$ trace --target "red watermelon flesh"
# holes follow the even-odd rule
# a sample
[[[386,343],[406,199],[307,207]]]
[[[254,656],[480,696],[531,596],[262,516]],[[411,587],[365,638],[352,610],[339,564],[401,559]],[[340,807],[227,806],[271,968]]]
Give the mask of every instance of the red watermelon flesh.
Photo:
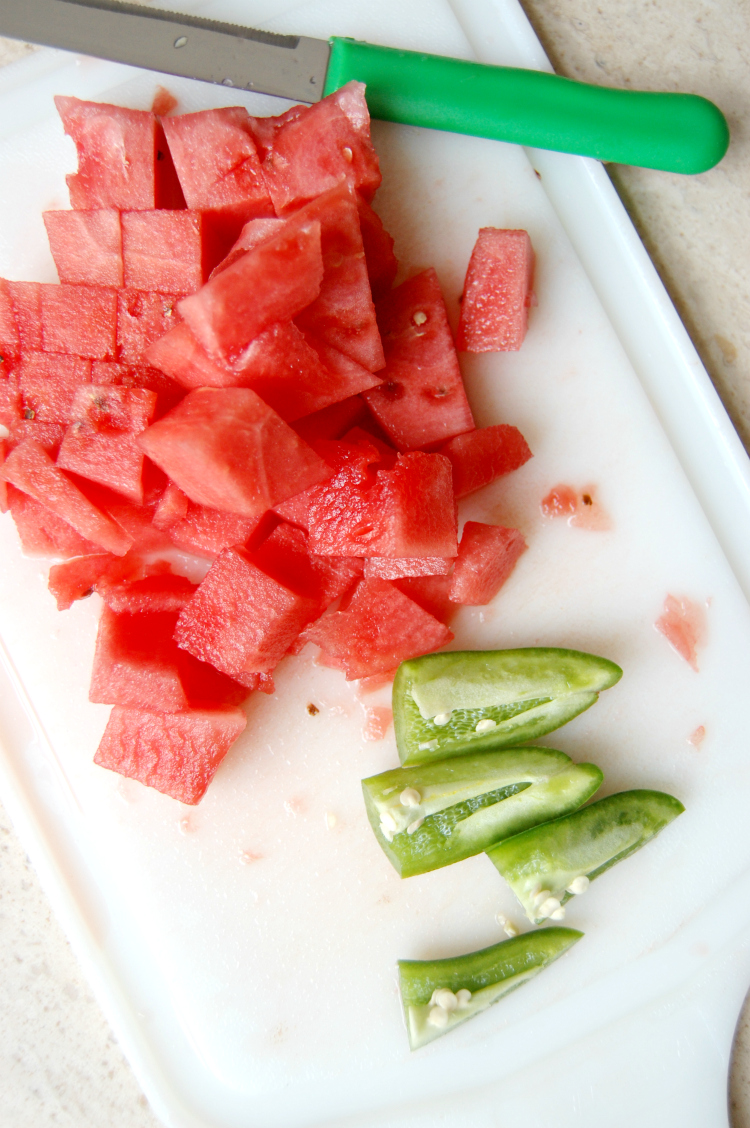
[[[49,573],[48,588],[56,600],[58,610],[69,609],[74,602],[90,595],[104,583],[104,587],[109,580],[133,579],[143,574],[143,561],[137,556],[116,557],[111,554],[93,554],[73,558],[52,566]]]
[[[42,350],[41,302],[42,284],[34,282],[7,282],[7,290],[10,296],[20,345],[21,352]]]
[[[0,278],[0,356],[4,362],[9,358],[19,356],[21,348],[19,335],[11,297],[10,284],[4,279]]]
[[[117,314],[117,339],[118,355],[121,361],[133,364],[147,364],[144,355],[149,346],[171,330],[181,319],[177,309],[179,294],[124,289],[119,292]]]
[[[264,175],[277,215],[286,215],[344,181],[359,191],[365,199],[370,200],[382,181],[377,155],[370,139],[370,119],[362,83],[351,82],[311,107],[297,107],[280,122],[266,131],[265,137],[256,135],[266,152],[263,162]]]
[[[60,281],[67,284],[120,287],[124,285],[121,224],[119,211],[112,209],[97,209],[86,211],[46,211],[43,216],[51,251]]]
[[[243,227],[238,238],[222,261],[214,269],[212,277],[229,267],[248,251],[253,249],[279,232],[284,225],[285,221],[279,217],[250,219]]]
[[[373,298],[376,302],[390,291],[398,271],[398,263],[394,253],[394,240],[385,229],[381,219],[368,203],[358,193],[357,204],[366,264]]]
[[[42,351],[52,353],[64,353],[101,360],[114,359],[117,347],[117,291],[111,288],[44,284],[40,287],[41,309]]]
[[[356,193],[348,184],[344,183],[310,202],[290,220],[290,226],[320,221],[324,273],[319,295],[296,319],[299,326],[324,344],[331,346],[372,372],[382,369],[385,363],[369,282],[357,207]]]
[[[337,439],[363,418],[366,413],[366,405],[359,395],[354,395],[340,402],[331,405],[294,422],[293,428],[304,441],[311,443],[319,439]]]
[[[46,422],[33,419],[14,420],[9,429],[8,444],[8,450],[12,449],[29,439],[34,441],[55,460],[66,430],[66,424]]]
[[[363,521],[369,512],[369,492],[374,482],[374,476],[370,469],[381,460],[375,444],[337,440],[316,440],[315,449],[336,471],[328,482],[296,495],[276,506],[275,511],[279,516],[309,532],[311,525],[313,509],[318,514],[324,513],[336,531],[330,535],[342,537],[358,515]],[[347,552],[338,553],[332,551],[331,555],[355,555]]]
[[[7,484],[4,480],[0,480],[0,512],[4,513],[8,511],[8,488]],[[8,444],[6,439],[0,437],[0,468],[1,468],[8,454]]]
[[[179,613],[189,601],[198,586],[182,576],[169,573],[148,576],[118,583],[108,582],[101,589],[102,598],[111,611],[120,614],[169,613]]]
[[[366,578],[379,578],[390,580],[411,577],[447,576],[451,571],[453,566],[454,558],[434,557],[375,557],[364,560],[364,574]]]
[[[343,442],[357,445],[366,450],[374,449],[377,453],[382,468],[391,469],[396,463],[398,459],[398,453],[392,446],[361,426],[354,426],[341,437]]]
[[[117,525],[91,503],[39,445],[32,440],[26,440],[12,451],[2,468],[2,475],[6,480],[39,502],[65,521],[84,538],[119,556],[125,555],[133,543],[131,538]],[[80,549],[75,555],[83,554]]]
[[[470,605],[486,605],[491,601],[511,574],[519,557],[527,547],[522,534],[516,529],[488,525],[480,522],[467,521],[464,527],[449,594],[453,602]]]
[[[184,295],[195,292],[206,280],[219,259],[222,250],[211,228],[199,211],[183,209],[177,210],[135,211],[122,213],[122,240],[125,286],[131,289]]]
[[[477,429],[455,437],[440,448],[440,453],[449,458],[453,469],[453,482],[455,497],[461,498],[494,481],[499,477],[520,467],[533,456],[522,434],[516,427],[506,424],[500,424]]]
[[[386,368],[380,374],[384,381],[379,387],[363,394],[368,406],[393,443],[402,451],[418,449],[439,443],[474,428],[474,422],[465,392],[445,307],[436,273],[429,269],[403,283],[378,303],[377,313],[386,359]]]
[[[114,385],[129,388],[144,388],[155,393],[157,397],[154,419],[160,418],[180,402],[185,394],[184,388],[159,370],[150,366],[128,363],[92,361],[92,384],[105,386]]]
[[[206,710],[172,714],[114,707],[94,759],[97,764],[152,787],[183,803],[196,805],[203,796],[221,761],[247,724],[245,714],[239,709]]]
[[[73,404],[76,396],[82,386],[91,386],[91,361],[76,356],[60,355],[30,351],[24,355],[16,370],[22,399],[23,418],[40,422],[68,424],[73,417]]]
[[[472,253],[465,280],[457,338],[458,348],[472,352],[517,351],[521,346],[527,330],[529,308],[533,300],[532,286],[534,265],[534,252],[527,232],[522,230],[505,230],[493,228],[481,228]]]
[[[304,637],[321,647],[321,664],[344,670],[347,681],[390,671],[409,658],[436,650],[452,640],[453,635],[445,626],[387,581],[378,579],[365,579],[360,582],[345,610],[325,615],[305,629]]]
[[[305,624],[318,612],[316,601],[298,595],[254,565],[248,555],[239,548],[231,548],[223,552],[214,563],[188,605],[180,615],[175,633],[177,643],[198,658],[235,677],[243,673],[270,673],[284,655]]]
[[[66,177],[72,206],[76,210],[111,208],[121,210],[184,206],[172,161],[155,114],[106,104],[82,101],[73,97],[57,96],[54,101],[66,132],[75,142],[78,158],[78,172]]]
[[[286,498],[304,490],[330,476],[330,469],[254,391],[245,388],[203,389],[191,391],[176,408],[141,435],[139,441],[147,454],[196,503],[250,517],[258,516]]]
[[[17,529],[25,555],[70,558],[99,552],[99,546],[81,536],[65,521],[37,500],[8,484],[7,489],[8,507]]]
[[[450,575],[438,576],[406,577],[394,580],[394,586],[401,591],[431,615],[444,624],[449,625],[457,610],[457,605],[449,599],[449,595],[452,579]]]
[[[182,549],[210,559],[216,558],[227,548],[237,545],[245,545],[259,529],[265,517],[248,517],[222,511],[188,502],[188,509],[186,515],[168,527],[168,535],[173,544]]]
[[[276,235],[249,252],[211,280],[197,293],[183,300],[178,308],[198,341],[210,355],[232,363],[256,336],[275,322],[291,320],[318,296],[324,271],[320,240],[320,222],[292,225],[287,225]]]
[[[154,512],[153,523],[158,529],[167,529],[187,516],[190,503],[186,495],[173,483],[169,482]]]
[[[16,421],[22,418],[23,410],[21,395],[18,384],[18,377],[15,370],[9,370],[0,377],[0,424],[10,429]]]
[[[231,366],[212,360],[198,343],[187,324],[182,322],[149,344],[144,354],[144,359],[181,384],[184,388],[219,387],[233,386],[234,374]]]
[[[267,574],[291,590],[318,603],[318,614],[346,591],[362,574],[362,561],[352,557],[323,557],[309,554],[308,537],[301,529],[283,522],[249,555],[253,562]]]

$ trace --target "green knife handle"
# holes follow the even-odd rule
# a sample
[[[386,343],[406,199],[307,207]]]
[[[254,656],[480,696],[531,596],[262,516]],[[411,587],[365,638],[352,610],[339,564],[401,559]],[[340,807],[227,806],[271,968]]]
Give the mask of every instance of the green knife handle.
[[[723,114],[711,101],[692,94],[642,92],[593,86],[542,71],[492,66],[463,60],[376,46],[350,39],[333,37],[324,94],[330,93],[353,79],[366,83],[368,105],[373,118],[478,136],[594,157],[603,160],[684,173],[698,173],[713,167],[723,156],[729,144],[729,130]]]

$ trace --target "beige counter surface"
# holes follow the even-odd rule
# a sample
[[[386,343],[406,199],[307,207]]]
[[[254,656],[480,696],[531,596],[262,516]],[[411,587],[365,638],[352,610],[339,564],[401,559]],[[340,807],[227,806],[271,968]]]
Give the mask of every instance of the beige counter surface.
[[[694,178],[613,165],[609,171],[745,444],[750,450],[750,4],[719,0],[524,0],[524,6],[558,73],[600,84],[701,93],[719,104],[729,119],[733,140],[728,154],[717,168]],[[9,1128],[155,1128],[156,1122],[93,997],[4,812],[0,807],[0,1127]],[[732,1093],[735,1104],[734,1128],[750,1127],[750,1033],[742,1027],[742,1045]],[[29,48],[0,40],[0,66]]]

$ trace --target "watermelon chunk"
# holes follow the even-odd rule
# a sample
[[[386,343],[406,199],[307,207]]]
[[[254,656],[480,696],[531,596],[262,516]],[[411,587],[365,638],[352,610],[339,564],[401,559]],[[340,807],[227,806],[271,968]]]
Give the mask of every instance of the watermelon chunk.
[[[254,564],[246,553],[238,548],[230,548],[221,554],[212,566],[190,602],[180,615],[175,633],[177,643],[198,658],[235,677],[244,673],[270,673],[285,654],[302,629],[318,612],[317,601],[299,595],[268,575]]]
[[[7,489],[8,507],[17,529],[23,550],[26,555],[69,558],[99,552],[99,546],[81,536],[65,521],[37,500],[8,484]]]
[[[74,97],[57,96],[54,101],[66,132],[74,141],[78,156],[78,172],[66,177],[72,208],[84,210],[108,208],[120,210],[184,207],[184,201],[161,127],[153,113],[100,103],[82,101]]]
[[[4,372],[0,379],[0,424],[10,429],[16,421],[23,417],[23,406],[16,371],[12,369]]]
[[[321,664],[344,670],[348,681],[390,671],[409,658],[438,649],[452,640],[453,636],[449,629],[387,581],[379,579],[365,579],[360,582],[345,610],[325,615],[305,629],[303,637],[321,646]]]
[[[136,211],[122,213],[122,245],[125,287],[137,290],[185,294],[193,293],[205,282],[220,256],[221,252],[213,232],[200,211],[182,209],[178,210]]]
[[[65,434],[57,458],[57,465],[90,480],[106,486],[139,505],[143,502],[143,476],[144,454],[135,437],[148,426],[154,412],[157,398],[154,392],[139,388],[89,386],[78,390],[72,408],[72,421]]]
[[[153,524],[160,529],[167,529],[187,516],[190,503],[186,495],[173,483],[169,482],[165,489],[154,513]]]
[[[75,356],[30,352],[24,355],[16,370],[22,401],[23,418],[39,422],[68,424],[72,418],[74,400],[81,387],[91,385],[91,361]]]
[[[116,362],[92,361],[92,384],[104,386],[114,385],[131,388],[143,388],[154,392],[157,397],[157,404],[154,414],[155,419],[160,418],[184,398],[185,390],[176,382],[160,371],[148,365]]]
[[[472,252],[465,281],[457,338],[458,348],[472,352],[513,351],[520,349],[527,330],[529,308],[533,300],[532,286],[534,265],[534,254],[528,233],[523,230],[505,230],[493,228],[481,228]]]
[[[256,336],[275,322],[290,320],[315,299],[319,293],[324,270],[320,244],[320,222],[293,226],[287,225],[277,235],[258,246],[212,279],[197,293],[183,300],[178,308],[198,341],[210,355],[230,362],[234,361]]]
[[[42,350],[41,294],[42,284],[34,282],[7,282],[7,289],[11,299],[15,322],[22,352]]]
[[[8,511],[8,488],[7,484],[4,480],[0,480],[0,512],[4,513]],[[6,439],[0,437],[0,469],[7,458],[8,450],[8,444]]]
[[[366,405],[359,395],[355,395],[331,405],[294,422],[294,429],[303,440],[310,443],[320,439],[338,439],[353,426],[361,421],[366,413]]]
[[[488,525],[480,522],[466,521],[452,578],[449,596],[453,602],[469,605],[486,605],[491,601],[511,574],[519,557],[526,549],[527,545],[521,533],[516,529]]]
[[[168,573],[154,575],[118,582],[107,582],[102,588],[101,593],[106,606],[113,612],[119,614],[178,613],[185,607],[198,587],[183,576]]]
[[[363,394],[368,406],[379,423],[399,450],[408,451],[444,442],[454,436],[474,429],[474,421],[466,396],[444,303],[435,270],[429,269],[403,283],[378,303],[377,313],[386,359],[386,369],[380,373],[384,383]]]
[[[22,419],[13,421],[9,429],[8,444],[9,451],[29,439],[35,442],[55,460],[66,430],[66,424],[39,421],[32,419]]]
[[[319,295],[297,318],[297,325],[323,343],[336,349],[372,372],[382,369],[385,361],[371,293],[359,220],[356,194],[348,184],[344,183],[311,202],[295,215],[289,225],[319,221],[321,226],[321,247],[325,269]]]
[[[258,516],[285,498],[308,488],[330,475],[330,469],[254,391],[244,388],[204,389],[191,391],[178,406],[140,436],[139,440],[147,455],[196,503],[250,517]]]
[[[249,517],[217,510],[188,501],[188,509],[183,517],[167,527],[168,535],[173,544],[182,549],[212,559],[220,555],[226,548],[245,545],[252,538],[263,522],[263,517]]]
[[[21,346],[11,294],[10,285],[5,279],[0,278],[0,356],[3,362],[20,354]]]
[[[132,545],[131,537],[89,501],[40,446],[32,440],[26,440],[12,451],[0,471],[4,479],[36,500],[66,522],[84,538],[118,556],[124,555]],[[87,549],[79,550],[74,555],[82,555]]]
[[[309,554],[308,538],[302,530],[283,521],[250,555],[250,559],[268,575],[296,593],[317,602],[319,614],[345,592],[362,576],[362,561],[352,557],[328,557]]]
[[[240,709],[198,710],[177,714],[159,713],[114,707],[94,760],[99,765],[141,782],[185,804],[197,804],[203,796],[221,761],[246,726],[246,716]]]
[[[133,364],[149,363],[144,360],[144,354],[149,346],[171,330],[180,319],[177,309],[179,295],[174,293],[147,292],[127,289],[118,292],[117,319],[117,350],[121,361]]]
[[[456,498],[461,498],[494,481],[499,477],[520,467],[533,456],[522,434],[516,427],[506,424],[500,424],[479,429],[455,437],[440,448],[440,453],[448,457],[452,465],[454,491]]]
[[[246,252],[255,248],[279,232],[284,225],[285,221],[277,217],[271,218],[258,218],[249,220],[243,227],[239,236],[226,255],[214,269],[212,277],[222,271],[242,257]]]
[[[447,576],[452,570],[454,559],[441,557],[375,557],[364,560],[364,574],[366,578],[380,578],[390,580],[411,577],[440,576]]]
[[[377,155],[370,139],[370,120],[363,83],[351,82],[311,107],[297,107],[265,129],[254,118],[253,130],[260,147],[265,150],[262,170],[278,216],[287,214],[342,182],[346,182],[358,190],[366,200],[370,201],[382,180]]]
[[[124,283],[120,213],[113,209],[98,209],[86,211],[49,211],[42,213],[53,258],[61,283],[113,287],[121,287]]]
[[[116,353],[117,341],[117,291],[111,288],[44,284],[40,288],[41,322],[41,342],[43,352],[64,353],[95,359],[113,359]]]
[[[60,564],[53,565],[49,570],[48,587],[56,601],[58,610],[69,609],[75,601],[91,595],[105,577],[132,578],[141,574],[144,569],[139,557],[133,558],[129,555],[123,558],[106,553],[75,557]]]
[[[368,203],[358,193],[357,203],[364,253],[373,299],[377,301],[390,291],[398,271],[398,262],[394,253],[394,240],[385,229],[381,219]]]
[[[400,578],[393,581],[395,587],[406,595],[426,611],[445,625],[449,625],[457,610],[457,605],[450,600],[449,594],[452,581],[452,575],[439,575],[437,576],[409,577]]]

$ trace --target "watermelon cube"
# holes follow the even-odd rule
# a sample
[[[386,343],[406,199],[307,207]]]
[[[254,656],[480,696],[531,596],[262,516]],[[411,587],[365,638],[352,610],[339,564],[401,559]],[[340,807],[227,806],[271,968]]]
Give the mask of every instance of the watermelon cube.
[[[189,708],[189,702],[181,682],[177,665],[178,649],[172,640],[178,613],[144,614],[117,614],[105,606],[100,618],[88,700],[96,703],[113,704],[159,711],[174,712]]]
[[[8,511],[8,486],[6,482],[0,479],[0,512],[4,513]],[[8,450],[8,444],[6,439],[0,437],[0,469],[7,458]]]
[[[387,581],[379,579],[363,579],[345,609],[323,616],[305,629],[303,637],[321,647],[321,664],[344,670],[348,681],[390,671],[409,658],[436,650],[451,641],[453,636],[449,629]]]
[[[393,251],[394,241],[385,229],[381,219],[368,203],[358,193],[357,205],[366,264],[373,300],[377,301],[390,291],[398,271],[398,262]]]
[[[12,427],[14,423],[23,417],[23,407],[17,372],[12,369],[8,370],[6,364],[1,367],[6,370],[0,377],[0,424],[8,428]]]
[[[248,252],[206,284],[199,292],[184,299],[179,306],[180,312],[203,348],[213,357],[231,362],[237,359],[251,341],[274,322],[291,320],[318,296],[324,271],[321,249],[321,225],[317,222],[300,224],[287,224],[275,236]]]
[[[122,213],[122,245],[125,287],[137,290],[185,294],[193,293],[205,282],[219,258],[215,237],[199,210],[176,210],[136,211]]]
[[[70,525],[82,537],[116,555],[123,556],[132,545],[132,540],[122,529],[91,503],[37,443],[30,439],[22,443],[10,453],[0,472],[4,479],[36,500]],[[86,547],[70,555],[80,555],[90,550]]]
[[[67,424],[71,421],[74,400],[81,386],[90,386],[91,374],[91,361],[79,357],[37,352],[27,352],[15,370],[22,399],[22,411],[25,419],[40,422]]]
[[[171,377],[185,388],[218,387],[232,386],[235,382],[235,371],[230,365],[220,363],[211,359],[195,338],[187,324],[180,322],[163,335],[158,336],[150,342],[144,353],[144,360]]]
[[[144,359],[144,354],[150,345],[167,333],[181,320],[177,308],[179,295],[172,293],[159,293],[124,289],[117,294],[117,353],[122,362],[139,365],[151,363]]]
[[[255,248],[279,232],[284,225],[284,220],[278,217],[252,218],[243,227],[238,237],[226,255],[214,269],[212,273],[212,277],[222,271],[242,257],[246,252]]]
[[[308,536],[300,529],[282,521],[273,531],[250,555],[250,559],[264,572],[294,592],[317,602],[319,614],[353,585],[362,575],[362,561],[352,557],[327,557],[309,554]]]
[[[254,536],[264,521],[264,517],[249,517],[222,511],[196,504],[188,500],[188,508],[184,516],[167,527],[168,536],[173,544],[182,549],[213,560],[229,547],[246,545]]]
[[[165,489],[154,513],[153,522],[158,529],[167,529],[187,516],[190,503],[186,495],[173,483],[169,482]]]
[[[529,308],[533,300],[532,286],[534,266],[534,254],[528,233],[523,230],[505,230],[493,228],[481,228],[472,252],[465,280],[457,338],[459,349],[475,352],[516,351],[520,348],[527,330]]]
[[[100,103],[82,101],[74,97],[56,96],[55,104],[62,120],[64,130],[74,141],[78,156],[78,172],[66,177],[72,207],[77,210],[114,209],[121,210],[184,207],[184,201],[161,127],[153,113]]]
[[[124,283],[120,213],[113,209],[98,209],[86,211],[49,211],[42,213],[53,258],[61,283],[113,287],[121,287]]]
[[[440,286],[435,271],[429,269],[403,283],[378,303],[377,312],[386,358],[386,368],[380,374],[384,381],[380,386],[365,393],[364,397],[375,418],[399,450],[408,451],[444,442],[454,436],[474,429],[474,420],[467,400]]]
[[[7,282],[7,290],[10,296],[19,340],[21,352],[42,350],[41,293],[43,284],[34,282]]]
[[[55,460],[66,430],[66,424],[41,421],[34,419],[21,419],[13,421],[9,429],[8,444],[8,449],[12,450],[28,439],[33,440]]]
[[[245,552],[237,547],[223,552],[213,564],[190,602],[180,615],[175,633],[177,643],[196,657],[233,677],[246,673],[270,673],[287,651],[302,629],[319,611],[315,600],[297,594],[256,566]]]
[[[449,595],[452,579],[451,575],[438,575],[436,576],[406,577],[397,579],[393,581],[394,586],[401,591],[426,611],[445,625],[449,625],[457,610],[457,604],[451,601]]]
[[[453,602],[468,605],[486,605],[491,601],[511,574],[519,557],[526,549],[527,545],[521,533],[516,529],[488,525],[480,522],[467,521],[464,528],[450,587],[449,596]]]
[[[262,166],[277,215],[287,214],[344,181],[359,191],[366,200],[370,201],[382,181],[377,156],[370,138],[370,120],[363,83],[351,82],[311,107],[296,107],[264,131],[255,118],[253,128],[260,147],[266,150]]]
[[[456,498],[461,498],[494,481],[499,477],[520,467],[532,457],[532,453],[522,434],[516,427],[506,424],[499,424],[479,429],[455,437],[440,447],[440,453],[449,458],[453,471],[453,485]]]
[[[338,439],[353,426],[361,421],[366,413],[366,405],[359,395],[354,395],[293,422],[294,429],[304,441],[311,443],[319,439]]]
[[[247,723],[245,715],[240,709],[198,710],[173,714],[114,707],[94,760],[99,765],[141,782],[185,804],[197,804],[204,794],[220,763]]]
[[[60,564],[53,565],[49,570],[48,587],[56,601],[58,610],[70,609],[73,602],[88,596],[98,589],[104,579],[130,577],[138,576],[144,569],[138,558],[129,556],[122,558],[105,553],[74,557]]]
[[[0,278],[0,351],[1,363],[19,355],[21,350],[21,344],[13,306],[10,285],[5,279]]]
[[[144,365],[120,362],[92,361],[92,384],[102,386],[119,386],[131,388],[144,388],[156,393],[157,401],[153,417],[157,420],[184,398],[185,392],[182,387],[166,375],[155,368]]]
[[[192,390],[179,405],[140,436],[139,440],[146,453],[192,501],[205,506],[251,517],[259,516],[287,497],[306,489],[330,476],[330,468],[287,424],[249,388],[202,389]]]
[[[453,558],[433,557],[375,557],[364,560],[364,574],[366,578],[379,578],[390,580],[412,577],[446,576],[451,572],[454,562]]]
[[[117,290],[103,287],[57,285],[45,284],[40,287],[41,323],[41,341],[43,352],[64,353],[95,359],[113,359],[116,353],[117,341]]]
[[[145,576],[138,578],[113,582],[108,576],[104,585],[100,584],[99,589],[106,606],[113,612],[118,614],[179,613],[187,604],[194,593],[197,586],[184,577],[170,573]]]
[[[24,553],[31,556],[40,556],[68,558],[97,553],[100,547],[83,537],[65,521],[37,500],[8,484],[7,489],[8,507],[17,529]]]

